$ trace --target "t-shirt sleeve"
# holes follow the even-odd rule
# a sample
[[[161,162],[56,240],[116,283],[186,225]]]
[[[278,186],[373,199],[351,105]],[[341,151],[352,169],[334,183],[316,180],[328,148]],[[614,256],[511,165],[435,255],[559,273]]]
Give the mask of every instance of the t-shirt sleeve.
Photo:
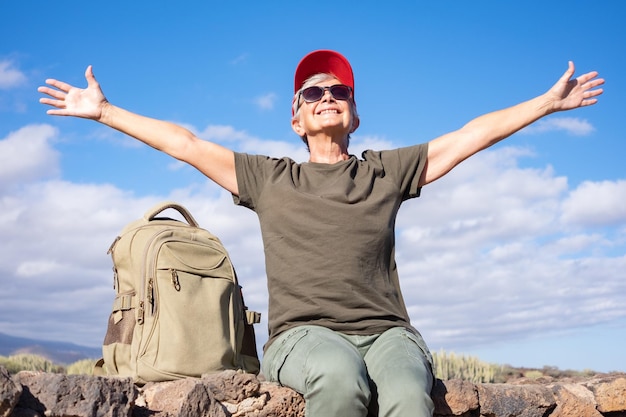
[[[236,176],[238,188],[238,195],[233,194],[233,200],[236,205],[240,205],[254,210],[254,203],[257,199],[259,192],[260,185],[263,181],[258,173],[259,169],[259,165],[256,160],[256,158],[251,155],[235,152],[235,162]]]
[[[240,205],[255,210],[260,197],[269,178],[273,175],[284,160],[276,159],[261,155],[253,155],[235,152],[235,165],[238,188],[238,195],[233,195],[233,200],[236,205]]]
[[[427,159],[428,143],[420,144],[387,151],[381,151],[380,156],[386,175],[391,175],[397,183],[404,200],[420,196],[421,188],[419,184],[420,178],[426,165]]]

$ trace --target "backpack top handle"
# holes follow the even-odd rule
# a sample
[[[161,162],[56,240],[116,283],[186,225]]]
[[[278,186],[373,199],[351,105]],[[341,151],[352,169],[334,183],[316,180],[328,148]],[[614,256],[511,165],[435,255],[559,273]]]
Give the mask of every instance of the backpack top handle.
[[[174,209],[180,213],[191,227],[199,227],[198,223],[187,209],[181,205],[175,202],[171,201],[166,201],[158,204],[153,207],[147,211],[144,215],[144,219],[148,221],[153,221],[157,215],[169,208]]]

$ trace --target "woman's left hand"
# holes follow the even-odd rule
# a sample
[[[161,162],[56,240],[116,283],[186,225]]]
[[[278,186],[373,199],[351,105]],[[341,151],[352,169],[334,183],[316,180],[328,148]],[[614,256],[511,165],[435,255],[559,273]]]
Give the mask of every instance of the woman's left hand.
[[[598,72],[594,71],[584,74],[576,78],[572,79],[575,69],[573,61],[569,61],[569,68],[551,89],[546,93],[552,103],[552,111],[562,111],[592,105],[598,101],[596,97],[603,93],[603,89],[593,89],[605,83],[603,78],[597,78]]]

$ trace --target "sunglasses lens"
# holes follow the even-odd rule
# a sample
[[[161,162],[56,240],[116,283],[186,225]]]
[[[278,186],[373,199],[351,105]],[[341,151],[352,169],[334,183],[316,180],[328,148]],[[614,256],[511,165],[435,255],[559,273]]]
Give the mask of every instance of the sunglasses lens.
[[[316,86],[312,86],[307,88],[302,91],[302,96],[306,102],[314,102],[320,100],[324,94],[324,89],[320,87]]]
[[[333,97],[338,100],[347,100],[349,99],[351,94],[350,87],[349,87],[345,85],[335,85],[330,87],[330,91]]]

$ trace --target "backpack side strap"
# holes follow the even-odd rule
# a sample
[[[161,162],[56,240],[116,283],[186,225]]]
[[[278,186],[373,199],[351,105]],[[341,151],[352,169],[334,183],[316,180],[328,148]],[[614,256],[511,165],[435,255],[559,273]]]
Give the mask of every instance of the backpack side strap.
[[[252,324],[260,323],[261,319],[261,313],[254,311],[249,310],[245,310],[247,324],[253,325]]]

